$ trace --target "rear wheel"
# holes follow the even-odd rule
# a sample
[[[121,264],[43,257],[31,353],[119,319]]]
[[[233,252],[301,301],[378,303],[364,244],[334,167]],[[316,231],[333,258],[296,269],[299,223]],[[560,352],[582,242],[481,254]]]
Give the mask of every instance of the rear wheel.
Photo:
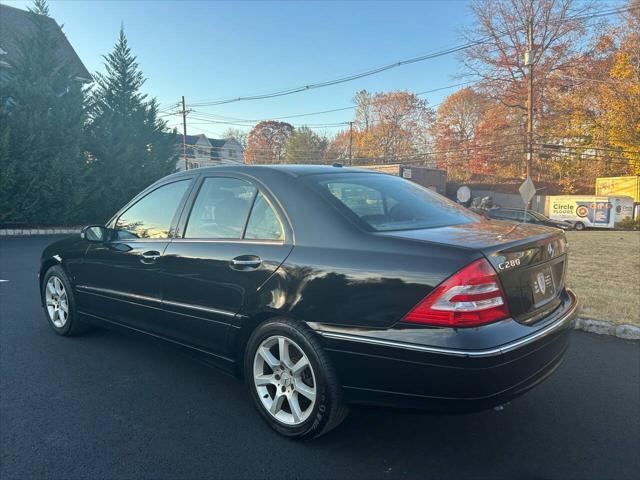
[[[248,342],[245,357],[245,380],[260,414],[274,430],[286,436],[298,438],[315,438],[329,431],[343,421],[348,412],[342,402],[339,384],[327,357],[313,333],[305,326],[286,319],[274,319],[259,326],[254,332]]]
[[[585,225],[581,222],[576,222],[574,226],[575,230],[577,231],[581,231],[585,229]]]
[[[75,307],[75,300],[69,280],[65,271],[60,265],[56,265],[47,270],[43,279],[42,290],[42,302],[44,306],[45,315],[50,325],[57,334],[64,336],[68,336],[77,335],[84,332],[88,329],[87,325],[80,322],[77,318]]]

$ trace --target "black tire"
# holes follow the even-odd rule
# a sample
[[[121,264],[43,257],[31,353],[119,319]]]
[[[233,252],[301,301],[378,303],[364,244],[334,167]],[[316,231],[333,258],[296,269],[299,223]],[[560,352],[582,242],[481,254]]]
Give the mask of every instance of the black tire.
[[[577,231],[582,231],[586,228],[585,227],[584,223],[580,222],[576,222],[574,226],[574,229]]]
[[[60,265],[54,265],[47,270],[42,280],[41,296],[44,313],[48,323],[56,334],[63,336],[73,336],[82,334],[91,329],[89,325],[80,321],[77,317],[75,299],[73,293],[72,286],[66,273]],[[62,326],[57,326],[51,316],[47,306],[47,286],[51,277],[56,277],[62,282],[66,295],[68,310],[66,320]]]
[[[276,431],[285,436],[297,439],[311,439],[316,438],[328,432],[339,425],[348,416],[348,409],[343,403],[341,389],[333,368],[314,333],[306,325],[284,318],[274,318],[258,326],[249,339],[245,350],[244,367],[244,376],[247,387],[262,418]],[[254,382],[254,361],[257,349],[263,341],[275,336],[281,336],[293,341],[303,352],[309,360],[315,379],[316,399],[307,419],[297,425],[287,425],[274,418],[263,404],[259,396],[258,390]]]

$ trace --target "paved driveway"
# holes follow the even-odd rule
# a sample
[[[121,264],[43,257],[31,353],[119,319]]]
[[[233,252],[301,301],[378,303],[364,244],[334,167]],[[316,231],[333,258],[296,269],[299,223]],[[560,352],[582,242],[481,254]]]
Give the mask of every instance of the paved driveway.
[[[462,416],[418,415],[370,409],[356,409],[340,428],[312,443],[298,443],[278,437],[260,420],[239,381],[197,363],[172,348],[102,330],[77,338],[60,338],[46,324],[39,305],[36,276],[40,251],[52,238],[0,239],[0,280],[0,306],[0,478],[235,478],[451,478],[632,478],[640,468],[640,344],[576,331],[565,363],[551,379],[502,410]]]

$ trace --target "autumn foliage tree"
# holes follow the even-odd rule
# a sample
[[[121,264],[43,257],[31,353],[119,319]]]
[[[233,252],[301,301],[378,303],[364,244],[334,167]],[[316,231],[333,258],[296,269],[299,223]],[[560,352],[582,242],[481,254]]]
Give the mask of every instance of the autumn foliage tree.
[[[289,138],[286,146],[285,159],[286,163],[306,163],[315,164],[323,162],[327,144],[327,140],[314,132],[308,127],[303,126],[294,130]]]
[[[483,95],[471,88],[467,87],[451,94],[442,102],[437,111],[437,119],[432,126],[436,162],[439,167],[448,169],[449,175],[461,180],[468,180],[473,173],[479,173],[483,165],[477,163],[478,129],[490,105],[490,101]]]
[[[349,157],[349,143],[351,143],[351,153],[355,163],[382,163],[410,157],[425,149],[429,140],[429,126],[433,119],[433,113],[425,100],[418,98],[415,94],[403,91],[386,92],[372,94],[366,91],[360,91],[355,95],[356,109],[353,131],[340,132],[328,148],[329,154],[339,159]]]
[[[602,30],[591,46],[586,61],[576,65],[570,78],[571,82],[563,87],[550,90],[555,103],[540,131],[546,142],[540,153],[541,161],[545,163],[545,169],[568,193],[585,185],[592,185],[597,176],[615,176],[640,173],[640,1],[635,0],[628,5],[636,8],[627,11],[619,24]]]
[[[623,157],[635,162],[640,162],[640,107],[640,0],[636,0],[634,4],[636,8],[627,13],[625,21],[626,31],[622,34],[618,31],[617,38],[620,48],[613,56],[613,66],[609,72],[610,82],[601,85],[603,104],[608,106],[604,111],[604,126],[611,146],[620,149]],[[640,169],[637,164],[634,169],[634,173],[640,173]]]
[[[270,120],[258,123],[250,132],[247,141],[247,147],[245,151],[245,162],[249,164],[277,164],[283,162],[285,155],[285,148],[290,137],[293,133],[294,127],[289,123]]]
[[[478,87],[480,92],[505,107],[502,111],[508,116],[511,127],[502,140],[505,149],[512,150],[513,143],[522,142],[522,148],[519,154],[512,152],[512,163],[521,165],[524,172],[526,122],[527,118],[527,91],[529,70],[525,62],[525,54],[528,49],[528,28],[531,20],[533,50],[529,60],[533,65],[535,84],[534,107],[534,131],[539,131],[549,114],[554,111],[555,98],[550,92],[571,83],[570,76],[575,69],[575,65],[585,61],[587,54],[585,47],[589,37],[588,21],[590,14],[596,10],[595,2],[571,0],[477,0],[470,6],[475,20],[471,27],[464,31],[465,38],[473,45],[462,52],[462,62],[467,70],[481,78]],[[496,165],[496,173],[501,170]]]
[[[334,162],[338,162],[346,164],[350,163],[349,147],[350,141],[352,142],[352,137],[350,140],[351,132],[348,130],[338,131],[328,144],[325,151],[325,160],[330,163]]]

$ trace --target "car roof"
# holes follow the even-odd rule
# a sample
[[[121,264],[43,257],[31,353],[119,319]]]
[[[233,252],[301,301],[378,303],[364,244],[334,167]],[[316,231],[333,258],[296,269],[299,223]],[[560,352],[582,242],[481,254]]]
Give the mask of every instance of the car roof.
[[[241,173],[253,175],[259,177],[261,173],[268,171],[275,171],[295,177],[299,177],[318,174],[345,173],[361,173],[382,174],[379,172],[362,168],[344,167],[340,165],[328,165],[308,164],[304,165],[298,164],[278,164],[276,165],[232,165],[205,167],[177,172],[165,178],[174,178],[195,173],[201,174],[222,173]]]

